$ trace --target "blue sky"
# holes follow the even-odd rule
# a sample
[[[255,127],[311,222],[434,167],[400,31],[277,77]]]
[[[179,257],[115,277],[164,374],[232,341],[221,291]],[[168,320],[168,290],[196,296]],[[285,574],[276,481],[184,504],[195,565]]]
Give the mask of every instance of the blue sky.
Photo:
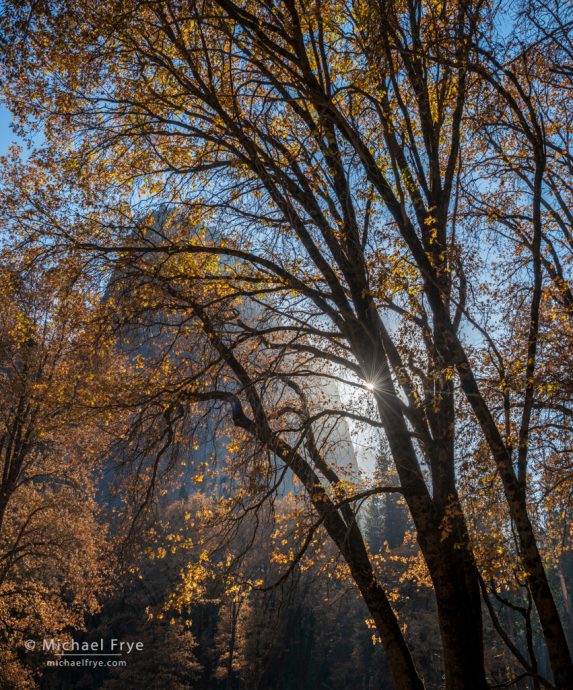
[[[10,128],[11,114],[3,105],[0,105],[0,155],[4,155],[6,153],[8,146],[16,141],[16,138]]]

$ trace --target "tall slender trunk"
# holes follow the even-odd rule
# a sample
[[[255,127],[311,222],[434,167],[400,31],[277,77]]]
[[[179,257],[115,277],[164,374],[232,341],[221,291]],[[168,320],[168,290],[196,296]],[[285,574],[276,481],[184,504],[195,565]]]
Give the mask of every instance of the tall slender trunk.
[[[424,690],[424,684],[417,673],[410,653],[405,642],[397,620],[391,608],[387,598],[379,583],[374,580],[364,581],[353,572],[363,598],[373,619],[382,641],[385,655],[389,665],[396,690]]]
[[[330,501],[317,475],[307,462],[295,451],[287,445],[275,438],[269,445],[288,465],[305,486],[327,532],[339,549],[350,569],[353,578],[370,612],[383,642],[386,656],[396,690],[424,690],[424,685],[417,672],[409,649],[394,612],[383,588],[376,577],[360,530],[357,524],[355,514],[344,508],[339,512]],[[321,464],[320,458],[315,456],[315,461]],[[310,446],[309,453],[314,450]]]
[[[327,530],[339,548],[349,567],[355,581],[373,619],[381,638],[396,690],[424,690],[424,685],[417,672],[412,657],[396,616],[383,589],[374,572],[359,528],[354,518],[349,524],[342,522],[330,514],[325,517],[324,523]]]
[[[432,580],[436,600],[443,653],[447,690],[483,690],[489,687],[485,675],[481,598],[475,563],[469,545],[467,531],[460,511],[456,510],[460,503],[453,495],[449,505],[447,535],[444,534],[443,522],[446,512],[437,510],[433,506],[430,514],[424,519],[422,511],[418,510],[418,541]]]
[[[529,516],[524,486],[518,482],[510,453],[504,443],[500,433],[482,396],[462,346],[456,336],[452,335],[450,342],[452,357],[457,367],[462,387],[486,438],[501,478],[512,521],[518,537],[519,553],[526,572],[527,581],[539,618],[546,644],[556,685],[562,689],[573,688],[573,665],[564,630],[538,547],[533,527]]]
[[[524,496],[510,502],[511,514],[516,527],[522,559],[527,573],[527,582],[536,607],[545,640],[556,687],[562,690],[573,689],[573,664],[561,618],[552,592],[538,547],[533,528],[528,513]]]

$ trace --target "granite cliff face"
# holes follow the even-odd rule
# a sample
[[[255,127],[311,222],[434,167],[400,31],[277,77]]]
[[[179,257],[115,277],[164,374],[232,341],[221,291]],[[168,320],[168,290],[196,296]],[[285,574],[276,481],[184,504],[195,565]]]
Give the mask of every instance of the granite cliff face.
[[[120,348],[131,362],[141,361],[152,367],[165,358],[183,369],[200,366],[209,355],[208,339],[199,331],[183,335],[182,324],[189,316],[174,309],[159,310],[138,308],[135,315],[131,314],[135,294],[142,284],[150,285],[153,281],[151,266],[159,266],[169,252],[157,251],[158,247],[173,247],[178,243],[193,241],[198,235],[194,229],[184,229],[184,222],[166,205],[153,213],[143,232],[139,231],[130,241],[142,249],[141,256],[147,267],[142,272],[133,258],[127,263],[119,263],[110,281],[106,297],[116,302]],[[163,453],[158,467],[159,475],[170,471],[168,495],[171,500],[186,498],[197,491],[220,497],[233,491],[234,481],[226,470],[230,443],[228,430],[231,423],[229,406],[220,402],[205,403],[194,407],[192,413],[184,401],[174,405],[180,428],[176,439]],[[318,416],[312,427],[318,449],[326,462],[345,480],[359,482],[359,469],[349,428],[336,382],[316,365],[303,376],[296,372],[297,385],[302,392],[309,415]],[[279,325],[258,300],[242,298],[234,320],[247,329],[255,329],[263,323],[266,327]],[[278,458],[273,458],[270,463],[273,468],[272,476],[267,477],[268,485],[275,484],[278,497],[300,492],[300,486]],[[292,390],[277,377],[263,386],[270,408],[287,407],[294,402]],[[115,458],[103,486],[107,497],[118,471],[127,475],[130,471],[129,457]],[[219,388],[240,394],[240,386],[232,376],[224,375],[217,384]],[[221,233],[201,231],[201,242],[215,245],[222,241]],[[287,356],[282,360],[283,375],[296,370],[297,366]],[[233,325],[222,323],[221,328],[228,329],[229,339],[237,335]],[[264,358],[265,352],[254,353],[253,367],[258,367],[257,357]],[[225,268],[233,267],[233,259],[222,259]],[[325,409],[342,412],[320,416],[320,411]],[[291,442],[298,432],[284,431]],[[145,462],[154,463],[151,452]],[[141,455],[136,462],[142,463]]]

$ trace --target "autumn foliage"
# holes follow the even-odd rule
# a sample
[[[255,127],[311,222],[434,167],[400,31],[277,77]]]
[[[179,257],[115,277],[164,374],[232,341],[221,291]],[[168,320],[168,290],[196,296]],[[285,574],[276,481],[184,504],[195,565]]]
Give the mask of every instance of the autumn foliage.
[[[96,582],[108,557],[120,587],[139,601],[138,580],[157,577],[149,562],[174,560],[177,572],[138,620],[156,654],[173,639],[184,639],[189,653],[168,662],[179,670],[161,680],[162,686],[253,687],[252,660],[265,687],[283,687],[260,662],[275,652],[255,635],[264,619],[255,602],[277,605],[273,593],[294,579],[312,611],[320,612],[304,578],[354,592],[356,625],[384,649],[383,674],[363,681],[403,690],[442,686],[450,690],[498,687],[572,687],[571,520],[572,170],[570,109],[571,7],[561,0],[530,0],[519,5],[486,2],[231,0],[46,0],[3,3],[2,67],[17,132],[30,150],[13,148],[5,158],[0,214],[5,238],[2,395],[6,397],[0,507],[15,517],[0,523],[0,544],[9,562],[28,518],[64,499],[74,524],[53,532],[73,595],[65,607],[42,549],[17,562],[12,579],[32,561],[54,630],[81,625],[83,616],[114,600]],[[351,656],[359,668],[365,647],[358,635]],[[110,689],[123,682],[121,674],[108,678]],[[20,642],[6,622],[6,639]],[[141,679],[152,672],[140,662]]]

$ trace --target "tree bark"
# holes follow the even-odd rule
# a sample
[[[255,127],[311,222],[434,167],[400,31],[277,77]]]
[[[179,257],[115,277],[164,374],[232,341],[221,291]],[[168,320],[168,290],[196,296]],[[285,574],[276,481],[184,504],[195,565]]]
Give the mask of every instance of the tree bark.
[[[449,505],[448,515],[443,511],[437,511],[434,506],[424,519],[423,510],[414,508],[417,518],[418,541],[426,562],[434,586],[442,645],[447,690],[484,690],[489,687],[485,673],[481,598],[475,562],[469,546],[467,532],[461,513],[456,510],[459,503],[456,496],[452,496]],[[449,520],[448,534],[444,536],[443,519]]]

